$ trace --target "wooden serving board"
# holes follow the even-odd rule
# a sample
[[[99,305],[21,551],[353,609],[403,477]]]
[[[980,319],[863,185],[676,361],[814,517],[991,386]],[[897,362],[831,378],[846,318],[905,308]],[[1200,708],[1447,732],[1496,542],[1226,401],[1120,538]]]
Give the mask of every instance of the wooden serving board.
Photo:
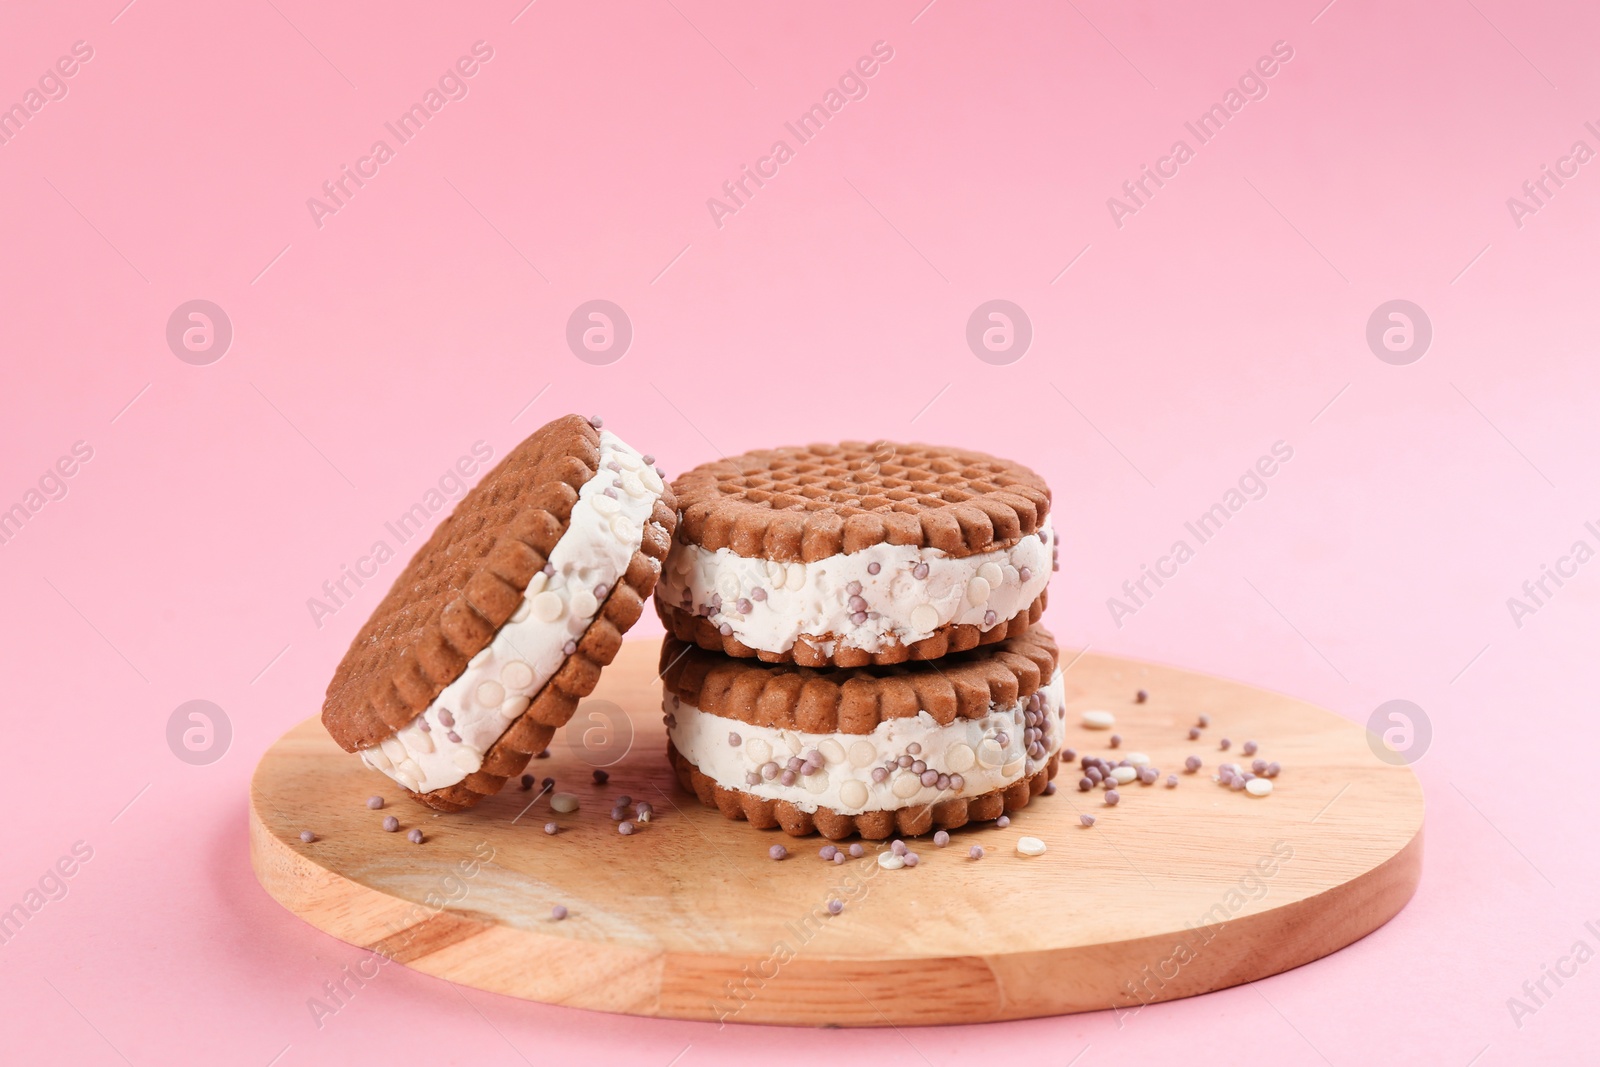
[[[1310,962],[1361,938],[1393,917],[1411,897],[1421,872],[1423,797],[1413,772],[1378,760],[1362,727],[1302,701],[1185,671],[1085,654],[1066,670],[1068,746],[1109,757],[1108,733],[1078,726],[1084,708],[1113,710],[1126,750],[1146,751],[1165,774],[1194,752],[1207,766],[1175,787],[1127,785],[1114,809],[1063,772],[1055,796],[1037,798],[1003,830],[987,824],[956,831],[948,848],[917,840],[918,867],[884,871],[873,859],[885,846],[868,842],[866,856],[838,866],[818,859],[822,838],[797,839],[726,820],[680,789],[667,765],[654,640],[629,643],[570,725],[528,769],[581,797],[579,813],[553,816],[548,797],[511,787],[467,814],[434,815],[336,746],[313,717],[290,730],[262,758],[251,785],[251,861],[264,888],[294,914],[335,937],[449,981],[547,1003],[648,1016],[802,1025],[878,1026],[981,1022],[1112,1008],[1123,1010],[1243,983]],[[1209,774],[1252,737],[1283,769],[1272,795],[1259,799],[1215,785]],[[608,813],[622,793],[654,804],[656,819],[622,837]],[[388,813],[427,834],[423,845],[379,828]],[[1014,850],[1023,834],[1044,839],[1048,853],[1027,859]],[[1213,721],[1200,742],[1186,739],[1200,712]],[[592,783],[592,763],[609,763],[609,784]],[[767,858],[773,843],[789,847],[789,860]],[[366,807],[373,793],[389,799],[382,812]],[[846,902],[841,915],[826,914],[830,898]],[[989,853],[977,862],[967,856],[975,842]],[[1095,814],[1096,826],[1080,827],[1079,812]]]

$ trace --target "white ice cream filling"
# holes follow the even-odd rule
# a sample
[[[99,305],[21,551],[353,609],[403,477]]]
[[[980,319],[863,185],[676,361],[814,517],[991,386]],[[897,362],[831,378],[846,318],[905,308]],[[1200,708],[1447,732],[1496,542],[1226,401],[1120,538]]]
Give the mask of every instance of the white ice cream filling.
[[[362,760],[413,792],[427,792],[453,785],[478,770],[488,749],[527,708],[531,700],[557,672],[601,608],[606,596],[625,573],[664,487],[660,475],[639,454],[608,431],[601,430],[599,470],[581,487],[566,529],[549,554],[546,569],[534,575],[516,612],[423,713],[379,744],[360,750]]]
[[[809,563],[776,561],[737,555],[725,548],[709,551],[696,545],[674,544],[670,550],[658,594],[665,604],[706,617],[723,632],[753,649],[776,653],[788,651],[803,637],[831,657],[838,646],[873,653],[923,640],[947,624],[971,624],[987,631],[1026,611],[1047,586],[1053,566],[1054,533],[1048,517],[1037,532],[1023,537],[1008,548],[956,558],[938,549],[882,543]]]
[[[757,726],[699,710],[669,694],[663,702],[670,739],[680,755],[722,787],[769,799],[788,801],[807,813],[823,807],[848,815],[931,804],[960,797],[976,797],[1010,785],[1044,768],[1062,746],[1064,705],[1062,676],[1058,669],[1035,695],[1004,707],[992,706],[985,715],[941,725],[926,711],[882,721],[870,734],[816,733]]]

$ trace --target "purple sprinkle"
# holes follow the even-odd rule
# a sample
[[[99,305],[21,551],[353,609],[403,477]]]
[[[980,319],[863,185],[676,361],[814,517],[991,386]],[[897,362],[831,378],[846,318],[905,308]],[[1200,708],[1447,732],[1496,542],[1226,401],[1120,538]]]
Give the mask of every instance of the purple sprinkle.
[[[1018,571],[1019,579],[1023,582],[1027,582],[1031,579],[1032,573],[1030,568],[1022,567]]]
[[[920,759],[915,759],[909,768],[914,774],[921,775],[928,770],[926,763]]]
[[[387,832],[397,832],[399,829],[399,821],[395,816],[391,815],[385,817],[382,822],[382,828]]]
[[[544,826],[544,832],[548,835],[555,836],[558,832],[559,828],[556,822],[547,822]]]
[[[546,776],[540,783],[543,789],[552,789],[555,785],[555,778]]]
[[[1061,760],[1069,763],[1077,758],[1077,753],[1072,748],[1065,748],[1061,754]]]
[[[1080,822],[1083,827],[1091,827],[1094,825],[1096,820],[1094,815],[1085,813],[1080,815]]]
[[[610,816],[614,822],[622,822],[627,816],[626,808],[621,807],[613,807],[610,813]]]
[[[1115,806],[1120,800],[1120,794],[1114,789],[1110,789],[1104,795],[1104,801],[1107,806]]]
[[[547,562],[541,570],[541,572],[547,577],[553,577],[555,573],[555,569],[553,564]]]
[[[896,839],[891,842],[891,851],[896,855],[903,857],[909,849],[901,839]]]
[[[1086,792],[1092,789],[1094,784],[1094,780],[1088,777],[1084,777],[1079,779],[1078,788],[1080,792]]]
[[[843,852],[837,852],[834,856],[832,862],[836,865],[842,864],[847,860]]]
[[[847,605],[852,612],[864,612],[867,608],[867,601],[862,597],[858,595],[854,595],[849,598]]]
[[[1008,733],[1003,731],[996,734],[994,740],[1003,747],[1009,744],[1010,737]]]
[[[608,487],[602,490],[602,494],[613,499],[619,499],[618,493],[614,487]]]
[[[453,743],[461,743],[461,736],[454,730],[449,730],[446,735],[448,740]]]
[[[1239,775],[1233,777],[1229,784],[1230,789],[1234,791],[1242,791],[1246,784],[1245,776]]]
[[[912,765],[914,761],[910,755],[901,755],[896,761],[896,765],[902,769],[909,769]]]
[[[841,913],[844,907],[843,901],[837,899],[831,899],[826,906],[831,915],[837,915]]]
[[[447,727],[452,727],[455,723],[453,714],[447,709],[440,709],[437,716],[441,724]]]
[[[1042,791],[1042,795],[1046,796],[1050,796],[1054,795],[1056,791],[1056,784],[1052,781],[1047,783]]]
[[[906,867],[915,867],[920,861],[920,857],[914,852],[908,851],[903,854],[902,858],[903,862]]]
[[[718,627],[718,631],[721,636],[725,637],[732,636],[733,631],[730,623],[723,623]]]
[[[625,807],[632,804],[633,800],[631,796],[626,794],[622,794],[617,798],[615,802],[617,805]]]
[[[920,580],[928,578],[929,570],[929,565],[923,561],[914,566],[912,571],[913,577]]]
[[[858,581],[853,581],[847,584],[846,589],[847,595],[854,597],[861,593],[862,589],[862,584]]]
[[[384,797],[375,795],[368,798],[367,803],[367,808],[375,810],[381,809],[384,805]]]
[[[772,761],[768,761],[759,768],[762,778],[769,781],[778,776],[780,768],[776,762]]]
[[[603,769],[595,769],[592,773],[593,780],[596,784],[603,785],[607,783],[609,779],[609,772]]]
[[[996,623],[998,618],[996,612],[992,610],[986,610],[983,619],[983,624],[986,628],[993,627]]]
[[[550,753],[547,747],[536,753],[534,758],[539,759],[545,759],[550,758]]]
[[[746,773],[745,778],[747,785],[754,786],[760,783],[761,775],[757,772],[751,771]]]
[[[424,839],[423,832],[418,828],[413,828],[408,832],[407,837],[410,842],[416,844],[423,843]]]
[[[852,843],[849,848],[849,853],[852,858],[861,858],[865,852],[864,846],[859,843]]]
[[[950,837],[947,831],[939,830],[933,835],[933,842],[936,847],[942,848],[948,845]]]
[[[1122,738],[1120,734],[1113,733],[1109,739],[1109,744],[1111,748],[1115,749],[1120,747],[1122,742]]]
[[[1197,721],[1197,725],[1202,728],[1207,728],[1210,724],[1210,717],[1206,714],[1199,714]]]
[[[630,835],[634,833],[635,829],[635,825],[629,821],[622,821],[618,827],[618,832],[623,835]]]
[[[928,789],[937,786],[938,777],[938,773],[930,769],[923,771],[920,777],[921,784]]]
[[[603,424],[603,419],[597,415],[591,417],[589,421],[592,427],[596,429],[602,428]]]
[[[766,600],[767,594],[764,588],[758,587],[751,589],[750,598],[758,602]]]
[[[535,780],[534,776],[530,774],[523,774],[520,778],[519,784],[521,791],[526,791],[530,790]]]
[[[575,641],[569,640],[563,645],[563,653],[569,656],[574,654],[577,650],[577,645]]]
[[[730,732],[728,735],[728,744],[733,747],[738,747],[742,744],[742,739],[740,734],[736,732]]]
[[[973,860],[981,860],[985,854],[984,850],[981,846],[973,845],[969,850],[969,858]]]
[[[1221,738],[1219,745],[1220,750],[1227,751],[1231,746],[1231,740],[1227,738]]]
[[[1202,761],[1197,755],[1190,755],[1185,760],[1185,770],[1190,773],[1194,773],[1200,769],[1202,765]]]
[[[1258,749],[1257,741],[1252,740],[1247,740],[1242,747],[1242,751],[1245,756],[1251,756],[1255,754]]]
[[[653,820],[653,808],[651,804],[647,802],[642,802],[635,807],[635,822],[649,822]]]
[[[1264,775],[1268,765],[1266,761],[1258,758],[1253,761],[1251,767],[1252,771],[1258,775]]]
[[[736,603],[736,609],[739,614],[748,614],[752,609],[752,605],[750,599],[740,598]]]
[[[788,854],[787,848],[780,844],[774,844],[769,848],[768,853],[770,859],[775,860],[782,860],[786,858]]]
[[[881,783],[888,779],[889,771],[882,767],[874,767],[871,773],[871,776],[874,783]]]
[[[304,830],[299,835],[301,841],[308,844],[313,842],[316,840],[316,836],[312,831]]]
[[[551,914],[551,918],[557,921],[564,920],[568,915],[568,909],[562,905],[555,905],[552,909]]]
[[[1178,779],[1176,775],[1168,775],[1165,784],[1167,788],[1175,788],[1178,784]]]
[[[917,756],[922,754],[922,746],[916,742],[910,742],[905,749],[906,753],[912,756]]]
[[[829,844],[822,847],[819,851],[820,858],[826,861],[832,861],[834,857],[839,851],[835,845]]]
[[[425,733],[431,733],[432,728],[424,716],[418,719],[418,725],[420,730]]]
[[[867,615],[866,611],[856,610],[849,616],[852,624],[859,626],[864,624],[867,620]]]
[[[960,791],[965,785],[964,777],[959,773],[950,775],[950,789]]]
[[[651,454],[646,453],[641,456],[641,462],[647,466],[653,466],[655,462],[655,457]]]
[[[877,562],[872,562],[867,565],[867,573],[870,575],[877,575],[881,569],[881,565]]]
[[[1192,741],[1200,738],[1201,732],[1199,728],[1195,727],[1191,727],[1188,732],[1188,739]]]
[[[1264,777],[1271,778],[1276,778],[1281,771],[1280,763],[1275,762],[1270,762],[1267,767],[1264,773]]]
[[[1150,767],[1143,767],[1138,772],[1138,779],[1142,784],[1147,785],[1153,784],[1159,778],[1159,772],[1156,768]]]
[[[1009,826],[1011,821],[1009,816],[1002,814],[996,819],[995,824],[997,828],[1003,829]]]
[[[792,786],[797,779],[796,772],[786,769],[780,773],[779,780],[783,786]]]
[[[593,594],[597,600],[604,601],[609,593],[609,587],[602,583],[596,585],[593,590]]]
[[[1142,704],[1147,702],[1149,694],[1146,690],[1141,689],[1136,692],[1135,703]]]
[[[941,791],[949,789],[951,780],[949,775],[930,771],[929,773],[936,773],[935,787]]]

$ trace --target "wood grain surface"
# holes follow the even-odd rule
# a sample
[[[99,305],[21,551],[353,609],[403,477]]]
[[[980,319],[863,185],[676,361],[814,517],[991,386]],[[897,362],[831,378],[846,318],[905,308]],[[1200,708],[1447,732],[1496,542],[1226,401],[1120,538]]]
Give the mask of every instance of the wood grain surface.
[[[1412,771],[1378,760],[1362,727],[1302,701],[1194,673],[1089,654],[1066,670],[1068,746],[1109,757],[1108,733],[1078,726],[1084,708],[1113,710],[1125,751],[1145,751],[1165,775],[1195,753],[1207,766],[1175,787],[1126,785],[1116,808],[1077,790],[1069,772],[1002,830],[988,824],[957,830],[945,849],[917,839],[918,867],[884,871],[873,859],[885,846],[867,843],[866,856],[838,866],[818,859],[822,838],[797,839],[724,819],[678,787],[666,762],[655,640],[630,642],[532,772],[580,798],[577,814],[553,815],[549,794],[510,787],[469,812],[441,816],[405,800],[399,788],[338,748],[311,717],[268,749],[253,776],[249,830],[253,866],[262,885],[292,913],[337,938],[452,982],[547,1003],[649,1016],[797,1025],[894,1026],[979,1022],[1113,1008],[1122,1011],[1250,981],[1322,958],[1384,924],[1411,898],[1421,872],[1423,797]],[[1225,790],[1209,778],[1219,761],[1239,761],[1246,738],[1284,769],[1268,798]],[[623,837],[608,813],[621,794],[653,804],[656,818]],[[1032,859],[1014,851],[1021,835],[1044,839],[1049,851]],[[1213,723],[1198,742],[1186,737],[1201,712]],[[781,863],[766,855],[775,842],[791,850]],[[387,814],[400,818],[402,833],[380,829]],[[610,782],[594,784],[593,765],[608,766]],[[366,807],[374,793],[389,800],[382,812]],[[415,826],[427,836],[419,846],[403,832]],[[982,861],[967,858],[971,844],[988,850]],[[1080,812],[1098,817],[1092,829],[1079,826]]]

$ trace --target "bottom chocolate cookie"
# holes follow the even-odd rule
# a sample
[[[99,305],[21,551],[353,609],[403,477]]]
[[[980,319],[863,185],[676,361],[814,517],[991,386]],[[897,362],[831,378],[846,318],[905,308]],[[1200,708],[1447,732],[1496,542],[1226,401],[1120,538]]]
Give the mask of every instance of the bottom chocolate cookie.
[[[1008,786],[973,797],[959,797],[896,809],[847,814],[825,808],[807,812],[791,802],[764,798],[720,786],[683,757],[669,741],[667,754],[680,784],[707,806],[718,809],[728,819],[747,821],[760,830],[778,827],[791,836],[802,837],[817,833],[831,840],[842,840],[854,834],[870,840],[922,835],[941,829],[951,830],[976,821],[989,821],[1027,806],[1033,796],[1040,795],[1057,773],[1059,758],[1052,754],[1046,766]]]

